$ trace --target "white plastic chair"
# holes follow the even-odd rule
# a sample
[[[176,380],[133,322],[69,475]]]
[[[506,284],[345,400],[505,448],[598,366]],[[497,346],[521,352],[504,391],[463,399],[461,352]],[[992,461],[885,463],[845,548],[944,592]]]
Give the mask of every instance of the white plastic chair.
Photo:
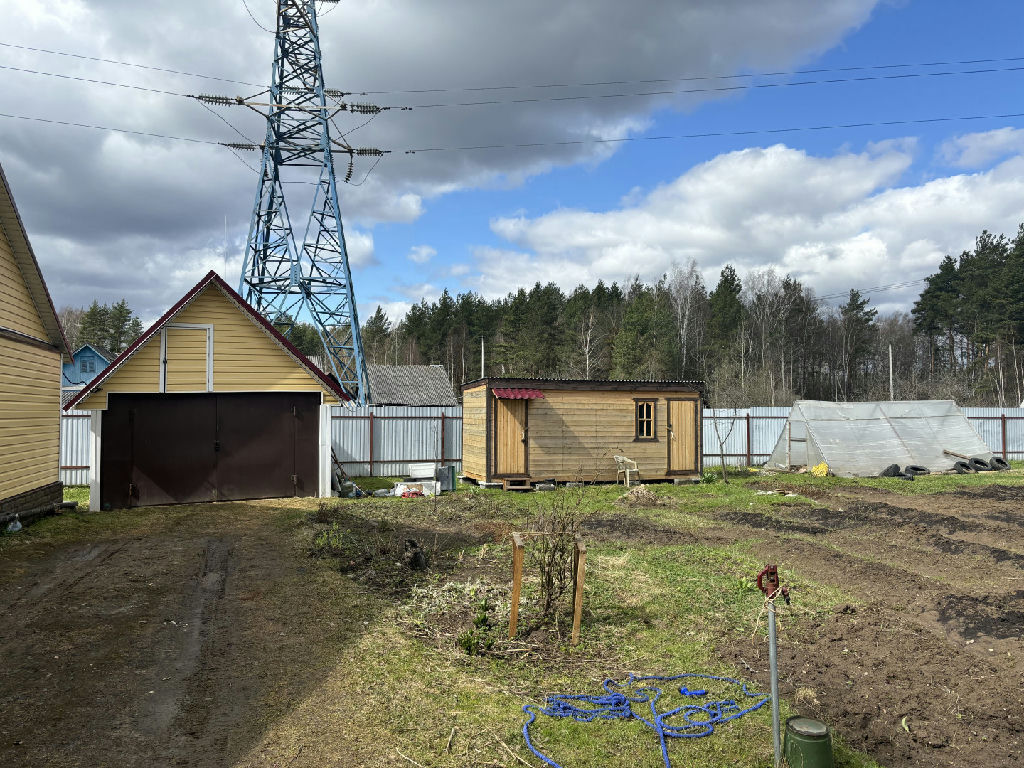
[[[613,458],[616,463],[617,467],[616,483],[618,483],[620,475],[625,475],[625,487],[631,487],[630,472],[639,474],[637,464],[635,461],[620,455],[614,455]]]

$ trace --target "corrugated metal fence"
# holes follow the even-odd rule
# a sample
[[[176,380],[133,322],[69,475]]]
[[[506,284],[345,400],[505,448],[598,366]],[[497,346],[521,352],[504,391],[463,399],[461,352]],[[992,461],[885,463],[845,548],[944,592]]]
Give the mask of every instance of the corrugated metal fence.
[[[461,471],[462,441],[462,407],[367,406],[363,407],[337,407],[333,409],[332,426],[332,443],[337,458],[349,476],[405,476],[408,472],[408,464],[416,462],[442,462],[456,465],[457,471]]]
[[[91,416],[89,411],[72,411],[61,414],[60,471],[60,480],[66,485],[89,485],[89,466],[90,424]]]
[[[408,463],[444,461],[461,469],[462,443],[462,407],[388,407],[333,408],[332,441],[337,458],[350,476],[402,476],[408,474]],[[719,434],[724,442],[725,462],[730,465],[756,465],[766,462],[785,425],[790,408],[755,407],[747,409],[708,409],[704,410],[703,443],[705,467],[720,465]],[[1009,459],[1024,459],[1024,408],[962,408],[965,415],[993,451]],[[88,484],[89,444],[89,412],[75,411],[63,415],[61,422],[61,480],[68,485]]]
[[[703,449],[705,466],[719,466],[723,452],[726,465],[746,466],[762,464],[767,461],[784,429],[790,408],[755,407],[746,409],[704,409]],[[991,450],[1007,459],[1024,459],[1024,408],[989,408],[965,407],[961,410]],[[719,447],[719,435],[723,443],[724,452]]]

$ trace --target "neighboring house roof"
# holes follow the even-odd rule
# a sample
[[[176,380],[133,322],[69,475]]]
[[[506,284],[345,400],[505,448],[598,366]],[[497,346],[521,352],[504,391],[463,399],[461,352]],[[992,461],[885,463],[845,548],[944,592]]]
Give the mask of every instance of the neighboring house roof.
[[[108,362],[114,360],[116,356],[105,348],[101,346],[88,343],[82,345],[74,351],[74,356],[77,356],[81,351],[87,347],[90,348],[98,355]]]
[[[458,406],[458,400],[451,382],[445,369],[439,365],[406,365],[396,366],[373,364],[367,364],[371,403],[376,405],[437,406]]]
[[[71,353],[39,266],[33,251],[6,177],[0,164],[0,226],[11,246],[15,261],[25,281],[37,313],[48,336],[48,341],[62,352]]]
[[[79,393],[80,389],[62,389],[61,394],[61,409],[65,408],[75,397]]]
[[[208,287],[212,285],[220,289],[227,297],[234,304],[266,333],[300,365],[343,401],[352,399],[334,379],[314,364],[297,349],[261,315],[226,283],[221,277],[211,270],[207,275],[148,329],[77,394],[64,408],[68,410],[91,394],[141,347],[145,344],[157,333],[177,314],[188,305]]]

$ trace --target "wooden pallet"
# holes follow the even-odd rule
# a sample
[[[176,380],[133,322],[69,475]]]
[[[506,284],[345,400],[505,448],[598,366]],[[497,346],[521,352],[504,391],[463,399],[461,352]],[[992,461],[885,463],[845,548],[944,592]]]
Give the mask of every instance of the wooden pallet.
[[[504,491],[528,491],[532,490],[532,483],[528,477],[510,477],[506,478],[502,478],[502,486]]]

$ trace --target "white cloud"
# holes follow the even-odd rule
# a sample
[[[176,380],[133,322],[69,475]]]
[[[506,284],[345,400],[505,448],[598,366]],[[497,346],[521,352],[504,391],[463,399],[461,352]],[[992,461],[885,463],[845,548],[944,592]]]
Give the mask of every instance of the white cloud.
[[[419,264],[423,264],[429,261],[438,252],[433,247],[426,245],[413,246],[407,257],[410,261]]]
[[[995,130],[962,135],[944,142],[939,151],[940,158],[949,165],[960,168],[973,169],[986,167],[996,160],[1024,151],[1024,130],[1006,127]]]
[[[818,157],[781,145],[722,154],[638,199],[634,194],[621,208],[603,213],[561,209],[533,219],[522,216],[494,220],[491,228],[513,248],[478,248],[474,253],[479,274],[473,282],[486,296],[495,297],[538,281],[552,281],[569,290],[578,283],[618,280],[633,274],[654,281],[676,262],[696,258],[710,287],[728,262],[742,273],[768,266],[787,272],[824,294],[903,282],[931,274],[943,256],[969,248],[982,229],[1013,233],[1021,217],[1020,200],[1024,198],[1024,156],[1015,156],[986,172],[948,176],[915,186],[898,186],[912,160],[913,142],[869,146],[864,152]],[[917,286],[877,295],[875,302],[886,308],[904,307],[917,295]]]
[[[648,0],[641,11],[619,0],[522,0],[512,3],[394,0],[343,5],[322,18],[321,37],[326,78],[331,87],[391,92],[366,98],[393,107],[478,100],[458,89],[512,83],[584,82],[689,76],[789,66],[828,49],[867,20],[879,0],[775,0],[719,0],[714,4]],[[92,298],[73,276],[92,263],[91,281],[110,293],[135,295],[141,312],[161,307],[166,290],[180,295],[187,287],[184,273],[169,287],[163,254],[198,253],[220,238],[226,213],[232,237],[244,239],[255,190],[255,174],[224,148],[0,118],[0,156],[58,303],[77,303]],[[384,113],[362,128],[363,117],[339,116],[351,144],[396,150],[383,158],[358,157],[350,185],[342,185],[341,202],[346,224],[365,230],[349,236],[354,261],[373,259],[370,229],[379,222],[413,222],[423,214],[425,202],[457,189],[515,184],[555,167],[600,161],[618,145],[556,144],[583,138],[622,138],[643,129],[660,109],[695,109],[710,94],[417,109]],[[263,84],[269,73],[274,40],[251,22],[241,2],[212,3],[207,0],[0,0],[5,41]],[[4,103],[21,115],[216,141],[242,141],[224,119],[256,143],[266,133],[262,118],[242,108],[214,108],[216,115],[185,98],[6,70],[3,75]],[[255,92],[260,88],[4,47],[5,65],[185,93],[208,92],[231,96]],[[406,148],[537,142],[533,148],[404,154]],[[302,200],[302,184],[289,187],[292,222],[301,232],[309,207]],[[527,88],[498,93],[500,101],[552,95],[551,89]],[[250,3],[254,14],[272,27],[273,2]],[[395,91],[426,87],[453,89],[445,93],[416,96]],[[560,89],[557,95],[603,94],[608,88]],[[141,243],[127,269],[120,249],[127,243]],[[146,274],[160,275],[160,281],[139,283]],[[255,166],[260,158],[253,152],[242,159]],[[49,255],[43,247],[59,243]]]
[[[359,267],[371,265],[377,263],[374,248],[374,239],[372,233],[353,229],[348,229],[345,234],[346,246],[351,267]]]

